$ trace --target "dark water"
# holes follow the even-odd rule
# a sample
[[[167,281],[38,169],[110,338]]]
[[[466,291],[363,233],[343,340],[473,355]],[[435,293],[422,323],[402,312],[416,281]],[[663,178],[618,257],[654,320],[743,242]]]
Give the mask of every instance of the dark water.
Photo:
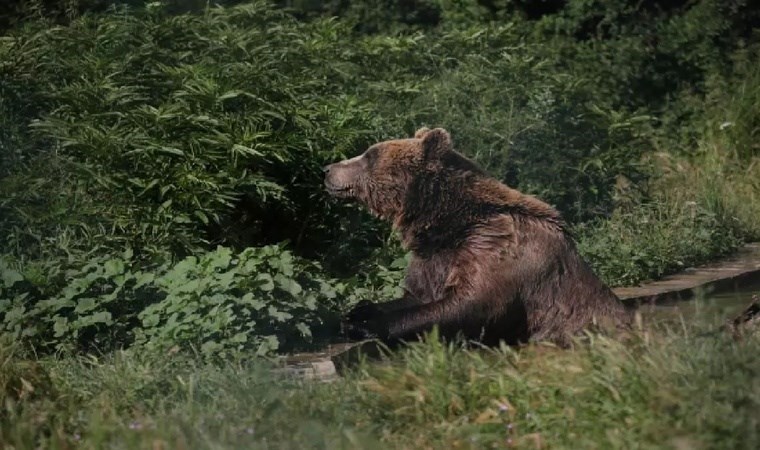
[[[659,304],[642,306],[641,310],[643,315],[657,322],[664,321],[678,321],[683,320],[689,322],[718,323],[734,318],[751,303],[752,295],[760,295],[760,278],[733,290],[723,290],[719,292],[712,292],[708,289],[699,290],[695,296],[687,300],[672,300]]]

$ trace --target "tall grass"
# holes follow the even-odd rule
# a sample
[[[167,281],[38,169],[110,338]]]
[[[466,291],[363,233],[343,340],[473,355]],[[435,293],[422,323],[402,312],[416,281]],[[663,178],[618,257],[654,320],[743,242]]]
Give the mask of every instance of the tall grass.
[[[520,349],[466,350],[457,344],[442,344],[434,339],[399,352],[383,364],[362,364],[346,377],[327,384],[276,379],[263,363],[232,359],[216,365],[179,355],[165,356],[140,352],[121,352],[105,357],[29,360],[13,354],[12,347],[3,346],[0,371],[4,410],[0,420],[0,441],[15,448],[101,448],[115,445],[124,448],[372,448],[757,448],[760,442],[757,424],[760,419],[760,364],[755,356],[760,349],[758,334],[738,344],[726,336],[696,337],[706,327],[686,326],[641,335],[627,344],[592,335],[580,340],[571,351],[536,345]]]
[[[651,156],[662,174],[652,180],[651,199],[631,207],[618,209],[610,218],[577,227],[580,250],[608,283],[618,286],[635,284],[647,280],[651,280],[711,261],[734,251],[743,243],[760,239],[760,158],[738,159],[725,150],[723,139],[700,141],[700,154],[691,158],[680,157],[662,153]]]

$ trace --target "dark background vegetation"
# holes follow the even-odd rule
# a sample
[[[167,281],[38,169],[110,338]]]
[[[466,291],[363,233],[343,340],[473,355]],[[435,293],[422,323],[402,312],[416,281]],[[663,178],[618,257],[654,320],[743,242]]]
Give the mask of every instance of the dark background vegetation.
[[[250,348],[263,354],[327,340],[339,311],[362,298],[387,299],[396,294],[406,261],[387,227],[356,207],[332,202],[322,190],[320,166],[357,153],[378,140],[410,135],[418,126],[444,126],[452,132],[457,147],[508,184],[556,205],[572,225],[582,250],[606,281],[618,285],[649,279],[719,256],[758,236],[756,163],[760,122],[757,29],[760,7],[748,0],[645,1],[623,0],[514,1],[174,1],[26,0],[0,4],[0,292],[0,312],[4,332],[44,350],[103,350],[132,345],[197,346],[209,353]]]

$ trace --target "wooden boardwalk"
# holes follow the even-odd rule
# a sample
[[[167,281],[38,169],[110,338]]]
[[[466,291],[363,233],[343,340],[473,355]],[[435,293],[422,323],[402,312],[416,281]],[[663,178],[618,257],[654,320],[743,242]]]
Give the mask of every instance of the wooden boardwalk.
[[[676,274],[664,277],[663,279],[638,286],[615,288],[614,292],[625,302],[633,302],[646,303],[677,299],[685,300],[693,296],[695,292],[701,289],[708,289],[716,291],[735,289],[744,284],[760,277],[760,243],[751,243],[741,248],[732,256],[717,262],[694,268],[690,268]]]
[[[660,280],[637,286],[616,288],[615,292],[625,303],[657,303],[663,301],[688,299],[701,289],[716,291],[735,289],[760,278],[760,243],[753,243],[744,246],[732,256],[717,262],[694,268],[689,268],[680,273],[665,277]],[[281,359],[281,375],[286,376],[323,381],[331,381],[337,379],[342,368],[354,361],[362,354],[373,356],[380,351],[374,342],[335,343],[321,352],[289,355]]]

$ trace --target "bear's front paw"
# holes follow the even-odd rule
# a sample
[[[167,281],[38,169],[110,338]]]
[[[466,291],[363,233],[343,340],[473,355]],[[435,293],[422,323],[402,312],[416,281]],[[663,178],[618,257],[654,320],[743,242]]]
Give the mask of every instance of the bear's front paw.
[[[351,321],[343,323],[343,334],[350,339],[359,341],[363,340],[378,339],[383,340],[387,334],[387,327],[381,320],[373,320],[371,321],[351,322]]]
[[[377,319],[382,313],[382,311],[378,304],[366,300],[362,300],[348,313],[346,317],[349,322],[362,322]]]

